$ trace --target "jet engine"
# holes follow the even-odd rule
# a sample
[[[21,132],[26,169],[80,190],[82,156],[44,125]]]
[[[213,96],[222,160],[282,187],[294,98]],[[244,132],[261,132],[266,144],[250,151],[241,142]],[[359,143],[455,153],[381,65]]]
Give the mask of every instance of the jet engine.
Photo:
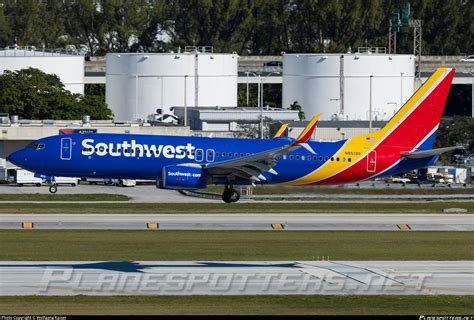
[[[173,165],[163,167],[162,180],[159,186],[166,189],[199,189],[206,188],[207,184],[207,180],[206,173],[202,168],[198,167],[185,166]]]

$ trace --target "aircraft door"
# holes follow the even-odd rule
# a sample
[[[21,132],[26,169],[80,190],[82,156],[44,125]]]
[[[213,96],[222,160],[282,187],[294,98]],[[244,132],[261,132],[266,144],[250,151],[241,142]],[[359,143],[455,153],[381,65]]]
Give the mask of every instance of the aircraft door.
[[[367,172],[375,172],[376,170],[376,151],[372,151],[368,154],[367,159]]]
[[[195,160],[198,162],[202,162],[204,158],[204,153],[203,149],[196,149],[195,154]]]
[[[72,152],[72,139],[70,138],[61,138],[61,148],[60,159],[63,160],[71,160]]]

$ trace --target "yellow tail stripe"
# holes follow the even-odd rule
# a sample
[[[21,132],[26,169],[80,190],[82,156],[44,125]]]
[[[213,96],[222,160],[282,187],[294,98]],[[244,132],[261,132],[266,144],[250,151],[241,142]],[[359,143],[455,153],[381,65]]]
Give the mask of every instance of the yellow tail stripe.
[[[278,131],[274,136],[274,138],[281,137],[287,128],[288,126],[288,124],[283,124]]]

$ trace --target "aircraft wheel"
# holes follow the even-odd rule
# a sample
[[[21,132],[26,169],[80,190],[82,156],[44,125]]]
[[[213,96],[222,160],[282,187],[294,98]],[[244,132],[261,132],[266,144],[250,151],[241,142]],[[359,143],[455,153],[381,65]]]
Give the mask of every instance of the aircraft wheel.
[[[49,192],[54,194],[55,193],[57,192],[57,186],[55,185],[53,185],[49,187]]]
[[[240,193],[233,189],[227,189],[223,192],[222,197],[223,201],[227,203],[237,202],[240,198]]]
[[[240,193],[237,191],[232,189],[231,192],[231,197],[230,195],[231,201],[232,202],[237,202],[240,198]]]
[[[230,191],[231,190],[228,189],[224,190],[224,191],[222,195],[222,200],[226,203],[230,203],[232,202],[230,196]]]

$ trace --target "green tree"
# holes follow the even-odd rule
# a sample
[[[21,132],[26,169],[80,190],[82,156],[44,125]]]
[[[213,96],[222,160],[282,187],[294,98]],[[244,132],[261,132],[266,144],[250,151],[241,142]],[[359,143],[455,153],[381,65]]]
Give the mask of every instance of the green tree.
[[[64,85],[56,75],[52,74],[47,74],[37,69],[30,68],[17,71],[7,71],[2,75],[0,75],[0,112],[18,115],[22,118],[31,119],[62,119],[66,120],[75,119],[79,119],[84,115],[88,114],[93,119],[109,119],[113,116],[110,110],[100,96],[73,94],[64,89]]]
[[[104,35],[106,31],[106,22],[104,18],[103,8],[100,0],[64,0],[63,8],[68,17],[65,21],[65,27],[68,34],[70,36],[74,39],[74,44],[79,48],[82,46],[86,46],[90,55],[102,55],[106,53]]]
[[[62,47],[68,44],[68,38],[65,31],[64,22],[67,16],[64,11],[63,2],[60,0],[39,1],[35,0],[21,0],[11,1],[0,1],[0,31],[4,31],[0,37],[0,47],[9,46],[15,44],[22,46],[35,46],[40,48],[45,47],[49,48]]]
[[[437,137],[435,141],[434,148],[437,148],[451,146],[462,145],[466,146],[469,151],[472,152],[474,151],[474,118],[470,117],[455,117],[450,120],[445,120],[441,121],[438,131]]]
[[[244,43],[247,41],[246,28],[248,24],[249,15],[252,1],[229,0],[225,1],[197,0],[177,0],[169,2],[167,10],[169,23],[165,24],[165,31],[170,37],[171,42],[174,46],[183,48],[190,45],[202,46],[213,46],[216,52],[224,52],[241,51]]]
[[[294,101],[290,106],[290,109],[298,111],[298,114],[299,120],[305,120],[305,114],[302,110],[302,108],[298,101]]]
[[[72,44],[79,48],[86,47],[91,55],[103,55],[109,52],[168,51],[189,45],[209,45],[214,47],[216,52],[236,52],[242,55],[273,55],[282,52],[346,52],[350,47],[354,50],[361,46],[387,46],[390,13],[395,9],[399,10],[407,0],[264,0],[134,0],[0,0],[0,47],[15,44],[51,48]],[[472,54],[474,27],[474,2],[465,0],[418,0],[411,2],[412,18],[422,20],[423,30],[423,54],[432,55]],[[413,29],[397,34],[397,53],[413,53]]]
[[[11,39],[13,38],[12,35],[13,31],[12,31],[10,23],[7,21],[7,17],[5,14],[5,6],[0,4],[0,47],[4,47],[8,46],[12,44]]]

